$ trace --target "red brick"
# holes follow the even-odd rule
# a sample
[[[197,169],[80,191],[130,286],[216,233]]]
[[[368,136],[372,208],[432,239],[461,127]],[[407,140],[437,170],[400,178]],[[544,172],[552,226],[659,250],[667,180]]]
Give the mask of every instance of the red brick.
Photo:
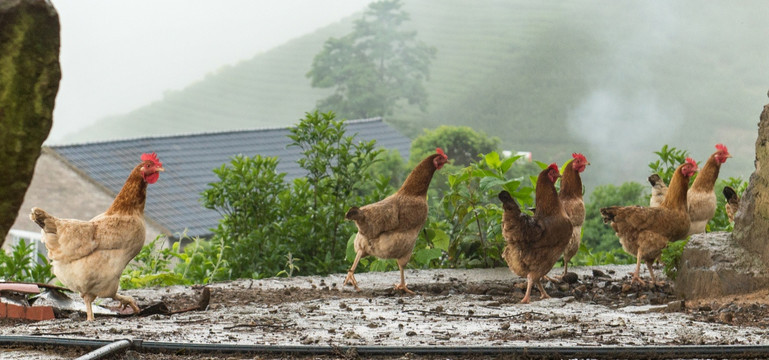
[[[25,312],[26,314],[25,307],[24,307],[12,304],[5,304],[7,308],[7,315],[5,315],[9,318],[16,318],[21,319],[25,318]]]
[[[54,319],[55,318],[53,310],[50,306],[35,306],[27,309],[27,319],[37,321]]]

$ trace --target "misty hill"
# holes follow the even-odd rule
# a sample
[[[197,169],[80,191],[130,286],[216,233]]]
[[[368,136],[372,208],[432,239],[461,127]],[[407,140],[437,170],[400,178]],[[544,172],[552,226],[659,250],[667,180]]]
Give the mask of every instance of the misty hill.
[[[666,144],[690,150],[695,160],[704,161],[718,141],[726,144],[734,156],[723,168],[721,176],[748,176],[753,168],[756,125],[769,87],[768,6],[765,2],[638,1],[634,2],[598,1],[518,1],[404,0],[404,9],[412,15],[408,24],[418,31],[418,38],[439,49],[427,87],[431,102],[427,114],[406,106],[387,120],[412,136],[440,124],[467,125],[501,138],[506,149],[532,151],[536,160],[562,163],[573,152],[584,152],[593,165],[585,175],[587,187],[606,182],[645,181],[653,152]],[[348,34],[355,16],[232,66],[225,67],[182,90],[168,93],[164,99],[123,115],[105,119],[67,138],[68,142],[142,136],[166,134],[291,125],[313,108],[316,101],[330,93],[331,89],[312,89],[305,75],[326,38]]]

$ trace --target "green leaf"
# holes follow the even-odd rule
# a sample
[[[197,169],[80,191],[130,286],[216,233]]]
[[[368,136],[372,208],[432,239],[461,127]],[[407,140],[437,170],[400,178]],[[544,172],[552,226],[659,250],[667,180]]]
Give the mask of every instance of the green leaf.
[[[485,176],[480,181],[479,188],[483,193],[493,188],[498,186],[502,186],[508,183],[508,181],[504,179],[499,178],[490,176]]]
[[[445,250],[443,251],[448,251],[450,240],[448,235],[442,230],[438,229],[434,229],[435,236],[431,240],[436,249]]]
[[[491,168],[499,168],[501,163],[499,155],[496,151],[492,151],[492,152],[487,153],[484,158],[485,161],[487,165]]]
[[[434,248],[425,248],[419,250],[414,253],[413,258],[418,264],[423,265],[427,265],[431,260],[440,258],[444,252],[442,250]]]
[[[346,247],[346,260],[351,263],[354,262],[355,257],[356,259],[357,254],[354,248],[354,241],[357,235],[357,232],[351,235],[348,239]]]

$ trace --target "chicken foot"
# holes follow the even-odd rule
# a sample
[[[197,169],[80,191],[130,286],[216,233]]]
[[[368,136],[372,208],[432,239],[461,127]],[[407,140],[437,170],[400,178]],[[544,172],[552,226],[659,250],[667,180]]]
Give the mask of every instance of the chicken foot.
[[[654,274],[653,267],[653,261],[646,261],[647,267],[650,273],[651,281],[652,285],[655,286],[659,285],[662,286],[664,282],[660,282],[658,283]]]
[[[642,255],[642,251],[640,247],[639,248],[636,255],[637,255],[637,261],[634,273],[633,274],[631,284],[638,283],[643,286],[645,285],[645,281],[642,280],[639,275],[640,273],[640,267]],[[653,271],[652,274],[652,279],[654,278],[653,275]]]
[[[343,286],[350,284],[353,286],[356,291],[360,291],[359,286],[358,288],[357,282],[354,276],[354,272],[357,267],[358,264],[363,255],[363,251],[359,251],[358,253],[357,251],[356,257],[353,264],[350,269],[349,269],[346,277],[343,283]]]
[[[408,262],[410,258],[410,254],[409,253],[409,257],[405,258],[405,262],[403,258],[397,260],[400,272],[400,277],[401,281],[400,284],[395,284],[394,287],[395,290],[401,290],[409,294],[414,295],[415,293],[411,290],[407,288],[405,281],[404,271],[404,267]]]
[[[115,300],[119,301],[121,304],[121,308],[124,309],[128,306],[130,306],[135,314],[137,314],[141,311],[135,303],[134,299],[129,296],[125,296],[117,294],[115,294],[112,298]]]

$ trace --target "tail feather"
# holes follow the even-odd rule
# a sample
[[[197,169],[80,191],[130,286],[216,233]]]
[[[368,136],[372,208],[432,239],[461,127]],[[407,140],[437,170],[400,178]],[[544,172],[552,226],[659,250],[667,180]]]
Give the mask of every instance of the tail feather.
[[[363,213],[361,212],[359,207],[351,207],[345,215],[346,220],[359,220],[363,218]]]
[[[46,233],[55,234],[56,230],[55,218],[53,217],[43,210],[35,207],[36,208],[32,208],[30,215],[29,214],[30,219],[43,229]]]
[[[506,211],[510,211],[519,215],[521,211],[518,204],[508,191],[503,191],[499,193],[498,197],[500,201],[501,201],[503,205],[503,209]]]
[[[601,208],[600,211],[604,223],[607,224],[613,221],[616,215],[616,211],[619,207],[614,206],[612,207]]]
[[[649,183],[653,186],[655,186],[660,182],[662,181],[661,177],[657,174],[656,173],[651,175],[648,178]],[[664,185],[664,183],[661,184]]]
[[[732,202],[739,201],[739,197],[737,195],[736,191],[732,188],[728,186],[727,186],[723,188],[723,193],[727,201],[731,203]]]

